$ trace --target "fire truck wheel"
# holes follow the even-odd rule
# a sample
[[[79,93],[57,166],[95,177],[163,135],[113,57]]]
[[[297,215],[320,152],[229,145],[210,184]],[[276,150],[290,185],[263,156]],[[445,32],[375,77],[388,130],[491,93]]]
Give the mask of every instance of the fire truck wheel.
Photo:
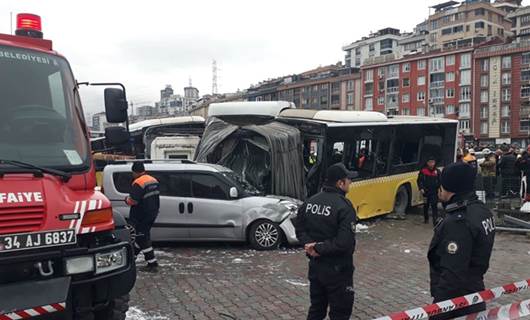
[[[128,294],[117,298],[110,301],[107,307],[102,310],[98,311],[95,315],[95,319],[100,320],[126,320],[126,313],[129,307],[129,299],[130,299]]]

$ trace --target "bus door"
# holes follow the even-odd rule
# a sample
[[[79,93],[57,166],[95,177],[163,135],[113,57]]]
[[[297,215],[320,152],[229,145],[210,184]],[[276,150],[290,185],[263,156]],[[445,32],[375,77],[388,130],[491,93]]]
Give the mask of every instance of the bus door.
[[[309,197],[319,192],[322,179],[322,167],[324,150],[323,141],[323,137],[313,136],[303,136],[303,147],[304,169],[306,177],[306,186],[307,196]]]

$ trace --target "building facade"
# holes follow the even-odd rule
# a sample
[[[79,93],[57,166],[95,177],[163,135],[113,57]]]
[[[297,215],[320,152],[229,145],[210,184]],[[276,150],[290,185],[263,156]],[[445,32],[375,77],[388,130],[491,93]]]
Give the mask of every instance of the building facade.
[[[522,145],[528,145],[530,121],[530,43],[513,43],[479,48],[474,52],[474,67],[476,76],[474,80],[475,93],[474,98],[474,105],[475,113],[473,119],[475,136],[489,143],[497,142],[516,143]]]
[[[265,82],[257,86],[252,87],[247,90],[247,97],[249,101],[275,101],[279,100],[293,102],[298,108],[309,109],[336,110],[361,110],[361,77],[358,69],[346,67],[339,63],[339,64],[322,67],[315,69],[296,75],[288,76]]]
[[[517,143],[527,146],[530,123],[530,44],[514,44],[484,44],[478,47],[441,50],[424,54],[419,54],[379,64],[366,65],[361,69],[362,79],[363,110],[377,111],[390,115],[412,115],[453,118],[459,120],[459,132],[469,139],[478,139],[486,143]]]
[[[399,29],[389,28],[385,28],[369,35],[342,48],[345,53],[345,65],[348,67],[361,67],[366,59],[391,54],[395,54],[398,48],[398,43],[403,37]]]
[[[511,36],[511,21],[507,16],[507,12],[503,10],[502,3],[497,3],[497,7],[488,0],[466,0],[461,3],[454,1],[450,1],[431,7],[436,11],[428,17],[429,44],[436,48],[449,48],[471,46],[477,45],[493,38],[499,38],[504,40]]]
[[[521,42],[530,41],[530,6],[526,6],[518,9],[508,14],[509,19],[512,21],[512,28],[511,30],[515,38],[515,42]]]

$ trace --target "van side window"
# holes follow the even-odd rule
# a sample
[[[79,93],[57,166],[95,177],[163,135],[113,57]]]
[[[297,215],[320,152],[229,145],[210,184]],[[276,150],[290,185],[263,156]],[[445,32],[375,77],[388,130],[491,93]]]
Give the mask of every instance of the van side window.
[[[113,180],[116,190],[121,193],[128,194],[130,193],[132,185],[133,180],[132,179],[132,173],[130,172],[117,172],[113,173]]]
[[[193,175],[192,180],[192,191],[193,197],[211,199],[228,200],[228,186],[217,178],[211,175],[205,174],[200,174],[198,175]]]

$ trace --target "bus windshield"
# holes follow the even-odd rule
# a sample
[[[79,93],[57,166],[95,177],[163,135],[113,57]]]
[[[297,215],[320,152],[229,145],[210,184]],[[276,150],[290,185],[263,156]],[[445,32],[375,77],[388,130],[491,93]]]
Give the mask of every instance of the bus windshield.
[[[75,85],[67,62],[59,57],[31,50],[0,46],[0,159],[16,160],[44,167],[54,168],[66,171],[81,170],[88,167],[88,140],[83,129],[83,117],[74,91]]]

